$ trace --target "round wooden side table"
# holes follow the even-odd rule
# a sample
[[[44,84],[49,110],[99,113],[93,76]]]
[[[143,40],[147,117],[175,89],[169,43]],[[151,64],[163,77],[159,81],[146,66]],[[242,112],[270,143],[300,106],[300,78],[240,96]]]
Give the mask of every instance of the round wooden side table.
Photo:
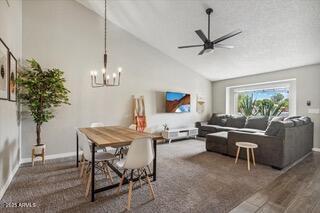
[[[235,163],[236,164],[238,160],[241,147],[242,148],[246,148],[247,150],[247,165],[249,172],[250,170],[250,149],[251,151],[251,152],[253,164],[255,167],[255,161],[254,150],[252,149],[258,148],[258,145],[253,143],[247,142],[236,142],[236,146],[238,147],[236,156]]]

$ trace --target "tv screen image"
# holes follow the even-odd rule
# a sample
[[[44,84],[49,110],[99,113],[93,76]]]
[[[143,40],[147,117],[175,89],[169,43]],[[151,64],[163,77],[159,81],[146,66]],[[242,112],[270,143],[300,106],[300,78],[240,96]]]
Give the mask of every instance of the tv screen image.
[[[166,92],[166,112],[178,112],[176,113],[183,112],[190,112],[190,94],[174,92]]]

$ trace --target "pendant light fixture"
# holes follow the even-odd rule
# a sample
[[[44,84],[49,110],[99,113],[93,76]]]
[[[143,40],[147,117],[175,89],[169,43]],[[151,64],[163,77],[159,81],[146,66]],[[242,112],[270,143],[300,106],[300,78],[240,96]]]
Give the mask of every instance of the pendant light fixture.
[[[118,74],[114,73],[112,75],[112,80],[110,76],[110,75],[107,74],[107,0],[104,0],[104,23],[105,21],[104,30],[104,66],[102,69],[102,77],[103,81],[102,83],[98,83],[97,81],[98,71],[94,70],[93,69],[90,73],[91,79],[91,86],[94,88],[101,87],[120,86],[120,80],[122,69],[120,66],[118,69]]]

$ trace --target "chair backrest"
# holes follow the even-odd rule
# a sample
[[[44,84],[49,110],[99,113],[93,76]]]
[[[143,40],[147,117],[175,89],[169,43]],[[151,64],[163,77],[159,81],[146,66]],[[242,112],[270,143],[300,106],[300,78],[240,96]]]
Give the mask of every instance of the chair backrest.
[[[90,127],[94,128],[95,127],[101,127],[105,126],[104,123],[100,122],[93,122],[95,123],[91,123]]]
[[[81,144],[83,150],[84,158],[89,161],[91,161],[91,155],[90,140],[87,138],[88,137],[79,131],[78,133],[79,135],[79,144]]]
[[[142,168],[150,164],[154,158],[154,154],[152,146],[152,142],[150,138],[145,138],[141,139],[137,139],[132,142],[129,148],[125,164],[124,163],[124,168],[129,169],[135,169]]]
[[[79,149],[82,150],[83,150],[82,143],[80,140],[80,134],[82,134],[79,129],[80,128],[75,127],[75,130],[78,135],[79,139]]]

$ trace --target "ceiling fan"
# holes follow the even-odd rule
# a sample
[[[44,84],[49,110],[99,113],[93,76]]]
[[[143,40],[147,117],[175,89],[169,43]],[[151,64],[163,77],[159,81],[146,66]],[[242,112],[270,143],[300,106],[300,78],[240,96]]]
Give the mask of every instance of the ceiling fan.
[[[212,8],[208,8],[207,10],[206,8],[206,13],[208,16],[208,37],[205,36],[202,30],[197,30],[195,31],[196,33],[204,43],[205,44],[197,45],[193,45],[183,46],[177,47],[181,49],[184,48],[203,47],[203,51],[202,49],[198,54],[198,55],[202,55],[204,53],[209,53],[213,51],[215,47],[216,48],[226,48],[230,49],[235,47],[230,45],[221,44],[219,43],[223,41],[239,34],[243,31],[239,30],[236,30],[230,33],[223,36],[212,41],[210,39],[210,16],[213,11]]]

